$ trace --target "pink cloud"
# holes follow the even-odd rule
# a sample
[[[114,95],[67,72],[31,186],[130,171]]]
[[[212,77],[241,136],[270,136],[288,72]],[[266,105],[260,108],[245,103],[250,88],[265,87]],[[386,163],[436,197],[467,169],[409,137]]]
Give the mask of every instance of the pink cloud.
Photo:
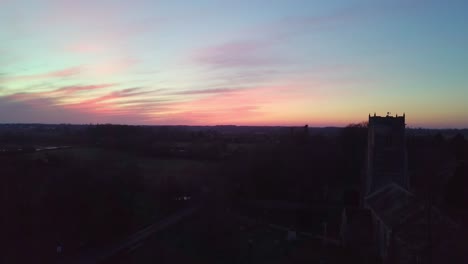
[[[102,76],[115,74],[123,72],[136,65],[139,61],[139,60],[129,58],[125,59],[101,63],[85,66],[83,67],[86,74],[87,73],[88,74]]]
[[[142,16],[135,19],[128,19],[121,15],[130,13],[132,8],[144,8],[136,1],[129,3],[118,1],[96,1],[82,0],[78,1],[62,0],[58,0],[50,3],[40,20],[44,28],[54,27],[59,22],[67,23],[67,31],[63,32],[64,35],[70,32],[80,33],[70,35],[62,48],[65,52],[76,53],[98,53],[112,51],[124,52],[130,47],[127,44],[142,35],[149,32],[155,33],[159,28],[167,19],[161,17],[147,16]]]
[[[82,68],[78,67],[69,67],[71,68],[67,68],[60,70],[55,71],[39,74],[27,75],[11,76],[7,76],[3,78],[0,78],[0,82],[24,81],[31,80],[36,80],[52,78],[61,78],[74,76],[80,73]]]
[[[211,94],[228,93],[232,93],[237,92],[246,88],[214,88],[210,89],[192,90],[187,90],[174,93],[176,95],[188,95],[207,94]]]
[[[125,100],[122,104],[114,100],[125,99],[145,95],[152,93],[154,91],[142,91],[141,88],[129,88],[118,91],[111,92],[104,95],[100,96],[90,99],[81,101],[77,103],[63,104],[64,107],[74,109],[104,109],[109,110],[122,108],[122,105],[125,105]]]
[[[26,93],[20,93],[0,98],[0,111],[18,111],[12,114],[19,121],[29,120],[28,122],[36,120],[29,119],[28,115],[42,122],[47,122],[51,120],[55,122],[98,122],[164,124],[199,124],[204,125],[227,124],[271,124],[301,124],[305,118],[305,113],[291,120],[290,109],[304,98],[305,91],[304,84],[296,83],[290,83],[289,85],[261,86],[255,88],[229,89],[206,89],[189,97],[184,94],[168,94],[163,91],[151,91],[140,88],[131,88],[110,92],[87,100],[77,98],[76,102],[70,103],[62,99],[68,99],[76,93],[97,89],[101,89],[112,86],[112,84],[101,84],[82,86],[69,86],[60,88],[50,92]],[[11,117],[0,115],[1,120],[10,120]],[[153,96],[155,92],[160,92],[164,97]],[[170,99],[166,99],[168,95],[171,95]],[[318,96],[315,100],[321,100]]]
[[[35,94],[31,93],[18,93],[14,94],[2,97],[5,101],[17,102],[22,101],[33,101],[39,98],[40,97]]]
[[[56,104],[56,100],[51,98],[41,98],[43,97],[34,98],[30,97],[25,101],[16,101],[9,97],[0,97],[0,118],[1,122],[24,123],[110,123],[140,124],[146,120],[146,115],[137,112],[113,111],[111,110],[107,111],[100,109],[70,109]]]
[[[68,86],[59,88],[51,91],[37,92],[30,93],[26,92],[18,93],[10,95],[5,97],[12,101],[34,101],[40,98],[45,98],[57,100],[63,99],[67,99],[71,98],[74,94],[86,91],[96,90],[111,87],[116,84],[102,84],[98,85],[74,86]]]
[[[104,45],[100,44],[92,43],[74,43],[64,49],[67,51],[69,51],[75,53],[95,53],[104,51],[105,49]]]
[[[78,67],[72,67],[54,71],[44,73],[27,75],[8,75],[0,76],[0,83],[5,83],[17,81],[32,81],[45,79],[73,77],[79,75],[92,75],[103,76],[121,73],[136,65],[139,61],[135,59],[128,58],[126,59],[118,60],[99,63],[95,64],[85,65]]]
[[[48,94],[55,94],[68,95],[73,94],[78,92],[95,90],[100,89],[111,87],[115,85],[116,84],[102,84],[98,85],[94,85],[76,86],[70,86],[62,87],[53,91],[45,93]]]
[[[331,27],[335,26],[359,17],[359,11],[355,8],[348,8],[328,15],[318,16],[305,16],[287,17],[278,21],[250,29],[240,33],[239,35],[255,36],[250,39],[243,39],[220,44],[205,48],[196,50],[192,56],[193,60],[198,63],[218,67],[250,67],[270,65],[284,64],[285,60],[280,58],[275,54],[268,53],[269,48],[273,45],[280,44],[299,34],[309,33],[313,30],[329,29]]]
[[[124,123],[137,124],[146,120],[149,112],[159,110],[165,109],[162,103],[155,100],[149,101],[134,102],[127,106],[124,99],[146,94],[152,91],[144,91],[140,88],[130,88],[109,93],[92,99],[86,100],[76,103],[64,103],[62,99],[68,99],[76,93],[109,87],[113,86],[113,84],[100,84],[98,85],[76,86],[70,86],[64,87],[48,92],[26,93],[18,93],[6,96],[0,97],[0,119],[4,122],[53,122],[58,123],[67,122],[78,123],[101,122]]]
[[[269,46],[269,44],[263,41],[238,41],[236,42],[231,42],[202,49],[196,50],[192,57],[195,62],[216,67],[251,67],[276,64],[280,63],[282,61],[269,54],[268,55],[266,50]]]
[[[175,124],[230,124],[235,124],[260,122],[272,114],[264,109],[265,106],[270,106],[275,105],[279,107],[285,103],[296,99],[301,98],[301,87],[285,86],[266,86],[254,88],[231,91],[214,93],[204,97],[182,102],[173,102],[170,106],[174,109],[172,113],[154,114],[154,122],[159,122]]]
[[[227,124],[248,125],[302,125],[309,122],[326,123],[326,119],[321,119],[320,115],[316,115],[318,105],[322,105],[343,93],[345,97],[351,94],[349,87],[353,87],[357,83],[362,83],[355,80],[316,80],[299,79],[295,80],[284,81],[277,85],[261,85],[257,87],[233,89],[206,89],[206,93],[194,93],[189,100],[171,103],[172,111],[153,114],[153,122],[159,123],[205,125]]]
[[[78,74],[80,72],[80,68],[76,67],[71,67],[73,68],[69,68],[57,71],[51,72],[47,74],[46,74],[42,76],[46,78],[51,77],[66,77]]]

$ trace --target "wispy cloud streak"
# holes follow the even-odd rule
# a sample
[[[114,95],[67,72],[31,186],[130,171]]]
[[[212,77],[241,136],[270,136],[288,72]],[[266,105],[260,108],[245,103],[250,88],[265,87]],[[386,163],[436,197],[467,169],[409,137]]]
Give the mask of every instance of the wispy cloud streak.
[[[187,90],[174,93],[176,95],[189,95],[208,94],[217,94],[232,93],[240,91],[246,88],[212,88],[214,89],[210,89],[192,90]]]
[[[81,68],[79,67],[69,67],[71,68],[67,68],[60,70],[54,71],[40,74],[24,75],[15,76],[7,75],[3,76],[5,77],[0,77],[0,83],[2,82],[7,83],[5,82],[24,81],[29,81],[45,79],[54,78],[60,78],[69,77],[77,75],[81,72]]]

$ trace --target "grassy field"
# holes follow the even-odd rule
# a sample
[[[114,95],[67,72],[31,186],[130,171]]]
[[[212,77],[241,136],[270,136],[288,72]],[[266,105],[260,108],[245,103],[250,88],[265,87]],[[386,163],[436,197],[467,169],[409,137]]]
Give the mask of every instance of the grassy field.
[[[144,175],[146,180],[151,181],[161,179],[166,177],[170,177],[177,181],[192,181],[194,178],[207,177],[214,175],[219,166],[218,162],[208,161],[202,161],[182,159],[161,159],[142,156],[115,150],[108,150],[96,148],[84,147],[76,147],[78,148],[64,149],[47,152],[42,152],[27,154],[34,158],[55,157],[72,160],[84,166],[100,161],[118,166],[120,164],[131,163],[136,164]]]
[[[184,195],[197,192],[204,186],[212,184],[214,178],[218,176],[219,163],[207,161],[203,161],[176,159],[158,159],[119,151],[85,147],[81,147],[25,154],[22,158],[41,161],[34,173],[43,180],[33,188],[44,190],[37,193],[37,197],[42,196],[52,190],[58,191],[67,190],[63,196],[67,204],[76,200],[83,201],[84,205],[106,213],[106,217],[110,217],[109,208],[115,206],[114,199],[123,206],[132,211],[131,229],[125,230],[115,230],[121,232],[120,236],[124,237],[160,219],[185,206],[188,202],[171,202],[175,195]],[[83,238],[74,238],[74,240],[89,241],[94,239],[84,234]],[[134,188],[134,178],[140,187]],[[165,196],[164,192],[168,192],[170,196]],[[116,193],[121,198],[116,198]],[[169,203],[167,199],[172,199]]]

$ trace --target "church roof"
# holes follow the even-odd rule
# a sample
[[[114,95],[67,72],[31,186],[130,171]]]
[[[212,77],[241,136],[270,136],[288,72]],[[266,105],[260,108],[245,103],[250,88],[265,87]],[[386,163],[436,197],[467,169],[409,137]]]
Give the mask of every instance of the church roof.
[[[423,204],[417,200],[413,194],[394,183],[392,183],[387,185],[366,197],[366,201],[367,207],[373,211],[387,227],[391,229],[404,223],[424,210]]]
[[[419,200],[411,193],[396,184],[392,183],[383,187],[366,198],[367,205],[382,222],[394,233],[398,243],[411,250],[422,250],[428,245],[429,239],[429,230],[431,239],[432,253],[434,259],[441,256],[450,256],[460,260],[464,252],[460,250],[459,246],[468,244],[461,228],[448,217],[435,207],[431,207],[429,219],[429,211],[427,206],[423,201]]]

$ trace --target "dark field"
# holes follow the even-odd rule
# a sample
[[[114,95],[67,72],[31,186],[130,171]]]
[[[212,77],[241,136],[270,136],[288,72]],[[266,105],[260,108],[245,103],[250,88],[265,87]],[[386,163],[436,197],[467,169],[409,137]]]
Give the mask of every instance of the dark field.
[[[3,150],[0,156],[4,213],[3,238],[7,249],[3,255],[4,263],[264,263],[347,263],[351,261],[378,263],[378,258],[360,253],[345,245],[343,226],[344,208],[358,208],[367,147],[367,124],[358,124],[344,128],[314,129],[306,127],[292,128],[260,128],[254,133],[251,128],[235,132],[212,128],[157,128],[102,125],[86,127],[60,126],[44,134],[31,130],[0,134]],[[432,188],[432,203],[458,223],[468,220],[465,206],[466,196],[462,186],[467,186],[466,173],[467,142],[461,134],[430,132],[422,134],[409,131],[405,140],[412,191],[422,197]],[[430,187],[427,180],[427,175],[432,175]]]

